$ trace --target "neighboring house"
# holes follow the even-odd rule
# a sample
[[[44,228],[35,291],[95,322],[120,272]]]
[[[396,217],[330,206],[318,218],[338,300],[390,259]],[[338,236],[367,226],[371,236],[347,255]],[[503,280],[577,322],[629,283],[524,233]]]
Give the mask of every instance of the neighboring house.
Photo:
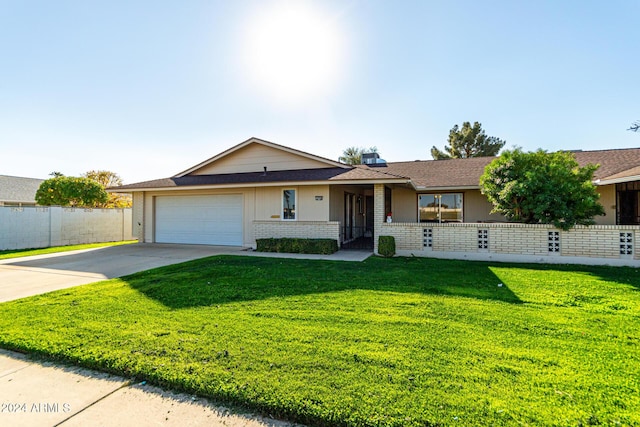
[[[352,166],[255,138],[251,138],[173,177],[117,187],[109,191],[133,193],[134,236],[141,242],[207,244],[255,247],[257,238],[276,237],[333,238],[346,245],[357,240],[364,240],[373,247],[374,240],[380,233],[389,215],[394,223],[484,223],[505,221],[504,217],[490,213],[492,206],[479,191],[479,177],[494,157],[385,163],[374,155],[369,165]],[[575,152],[576,159],[582,165],[593,163],[602,165],[594,174],[607,215],[595,218],[598,225],[640,224],[640,148]]]
[[[35,195],[39,187],[44,180],[40,179],[29,178],[0,175],[0,206],[18,206],[16,207],[32,206],[36,206]]]

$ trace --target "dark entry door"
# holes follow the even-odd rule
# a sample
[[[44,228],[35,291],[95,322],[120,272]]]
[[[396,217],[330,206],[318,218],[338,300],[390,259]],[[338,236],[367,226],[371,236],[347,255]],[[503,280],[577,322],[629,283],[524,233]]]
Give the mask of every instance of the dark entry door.
[[[355,212],[354,205],[355,195],[350,193],[344,192],[344,240],[347,241],[354,239],[354,230]]]
[[[618,223],[621,225],[636,225],[640,224],[640,214],[639,207],[640,191],[618,191],[618,206],[619,218]]]

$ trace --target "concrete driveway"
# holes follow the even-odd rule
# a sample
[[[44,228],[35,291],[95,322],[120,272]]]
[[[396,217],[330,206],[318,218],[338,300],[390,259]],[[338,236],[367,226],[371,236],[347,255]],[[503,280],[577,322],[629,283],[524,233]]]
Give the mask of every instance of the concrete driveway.
[[[12,300],[56,290],[122,276],[149,269],[215,255],[237,253],[243,251],[242,247],[159,244],[133,244],[108,247],[12,259],[0,260],[0,302]]]

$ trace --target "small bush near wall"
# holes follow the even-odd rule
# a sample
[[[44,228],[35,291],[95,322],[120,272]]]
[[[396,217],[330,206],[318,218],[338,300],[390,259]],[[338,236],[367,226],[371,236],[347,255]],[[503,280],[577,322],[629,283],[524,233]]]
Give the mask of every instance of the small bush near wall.
[[[262,252],[298,253],[315,254],[332,254],[338,250],[338,245],[336,240],[330,239],[313,239],[291,238],[269,238],[267,239],[257,239],[257,251]]]
[[[379,254],[385,257],[393,257],[396,253],[396,249],[395,238],[392,236],[379,236],[378,249]]]

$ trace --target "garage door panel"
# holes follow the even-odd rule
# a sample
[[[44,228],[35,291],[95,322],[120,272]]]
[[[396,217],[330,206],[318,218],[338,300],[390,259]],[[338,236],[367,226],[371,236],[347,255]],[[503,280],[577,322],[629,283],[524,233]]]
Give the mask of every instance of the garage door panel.
[[[212,196],[157,196],[156,201],[156,242],[163,243],[176,243],[242,246],[243,236],[243,195],[214,195]]]

